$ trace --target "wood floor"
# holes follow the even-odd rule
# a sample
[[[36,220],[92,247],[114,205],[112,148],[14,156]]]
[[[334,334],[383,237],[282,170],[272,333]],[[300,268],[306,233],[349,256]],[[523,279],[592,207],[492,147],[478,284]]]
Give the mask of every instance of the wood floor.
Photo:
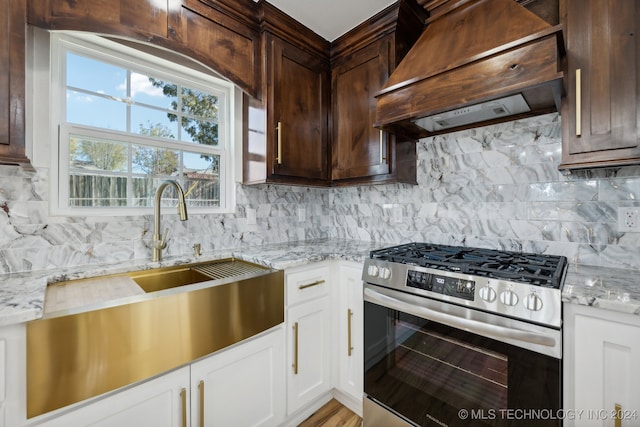
[[[362,422],[360,417],[334,399],[331,400],[298,426],[299,427],[360,427]]]

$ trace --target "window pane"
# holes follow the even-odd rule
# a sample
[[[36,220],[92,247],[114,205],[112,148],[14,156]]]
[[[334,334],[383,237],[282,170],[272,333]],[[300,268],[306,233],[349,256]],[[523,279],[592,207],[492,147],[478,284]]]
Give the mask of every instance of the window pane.
[[[219,174],[220,156],[217,155],[183,152],[183,170],[185,176],[194,176],[202,178],[212,179],[213,176],[217,177]]]
[[[132,167],[133,173],[141,174],[171,176],[176,175],[179,167],[179,152],[155,147],[134,145],[132,152]]]
[[[217,121],[218,119],[218,115],[219,101],[217,96],[212,95],[193,89],[186,88],[182,87],[182,112],[199,118],[205,118]]]
[[[217,146],[219,141],[218,128],[218,124],[210,121],[191,119],[184,117],[182,121],[182,130],[181,139],[186,142],[191,142],[199,144]]]
[[[74,207],[118,207],[127,205],[127,179],[123,177],[104,176],[85,174],[71,174],[69,177],[69,206]]]
[[[80,124],[121,131],[126,131],[126,104],[123,102],[116,101],[98,96],[90,95],[71,90],[67,90],[67,122]]]
[[[172,120],[166,112],[156,110],[133,105],[131,108],[131,132],[149,136],[171,139],[176,139],[178,134],[178,125],[175,115],[171,115],[174,119]]]
[[[137,207],[153,207],[153,200],[155,192],[154,181],[153,179],[146,177],[132,177],[132,206]]]
[[[131,97],[135,103],[143,103],[165,109],[177,110],[177,85],[175,84],[151,77],[139,73],[131,72]]]
[[[110,64],[68,52],[67,55],[67,86],[71,86],[77,88],[93,92],[121,98],[126,98],[126,89],[127,71],[123,68]]]
[[[187,205],[191,207],[220,207],[220,184],[217,176],[215,179],[211,180],[185,179],[185,189]]]
[[[111,172],[126,172],[128,169],[128,145],[126,144],[108,140],[78,135],[71,135],[69,139],[69,162],[72,169],[95,170]]]

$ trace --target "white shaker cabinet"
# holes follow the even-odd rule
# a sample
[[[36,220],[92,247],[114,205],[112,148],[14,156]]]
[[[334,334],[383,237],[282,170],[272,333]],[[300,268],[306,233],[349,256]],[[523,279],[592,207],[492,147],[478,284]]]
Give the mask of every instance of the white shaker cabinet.
[[[570,415],[565,420],[565,426],[640,426],[640,316],[573,304],[564,304],[564,313],[564,408]]]
[[[336,388],[343,396],[342,402],[357,414],[362,416],[363,382],[363,299],[362,264],[352,263],[339,263],[337,267],[338,281],[337,294],[337,311],[335,315],[337,322],[337,333],[334,340],[336,346],[337,372]]]
[[[192,426],[211,426],[275,427],[280,425],[285,419],[284,331],[281,324],[267,334],[226,350],[222,353],[191,364],[191,402]]]
[[[188,426],[190,421],[189,396],[189,365],[135,386],[114,393],[105,397],[100,397],[75,407],[71,410],[50,418],[54,413],[38,417],[33,425],[52,427],[87,426],[102,427],[179,427]]]
[[[329,264],[320,263],[285,271],[285,281],[287,300],[287,411],[290,416],[331,391],[331,308],[330,299],[331,269]]]

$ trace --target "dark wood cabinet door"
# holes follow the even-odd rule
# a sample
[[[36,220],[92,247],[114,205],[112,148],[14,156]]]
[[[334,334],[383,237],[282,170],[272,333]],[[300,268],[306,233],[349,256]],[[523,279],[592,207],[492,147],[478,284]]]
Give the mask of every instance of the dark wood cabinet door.
[[[640,45],[637,41],[637,32],[640,28],[640,0],[603,1],[599,0],[564,0],[565,30],[568,64],[567,94],[562,108],[563,140],[562,169],[582,168],[640,163],[640,150],[638,130],[640,115],[638,110]]]
[[[328,80],[328,64],[320,59],[276,37],[269,37],[271,48],[270,56],[269,97],[270,106],[266,110],[272,112],[268,120],[269,145],[268,150],[273,175],[306,179],[323,182],[328,180],[328,97],[329,93]]]
[[[22,0],[0,0],[0,19],[1,24],[0,35],[0,164],[17,164],[26,165],[30,162],[25,155],[25,43],[26,21],[26,2]]]
[[[332,180],[359,178],[390,173],[390,152],[389,135],[373,127],[375,119],[376,103],[375,95],[389,76],[390,36],[362,49],[346,58],[332,69],[333,128],[332,151]]]

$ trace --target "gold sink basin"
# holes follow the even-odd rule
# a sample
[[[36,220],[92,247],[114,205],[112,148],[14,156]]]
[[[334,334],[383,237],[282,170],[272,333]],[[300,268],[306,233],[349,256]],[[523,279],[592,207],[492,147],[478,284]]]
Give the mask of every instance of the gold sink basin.
[[[60,311],[52,316],[28,322],[26,327],[27,343],[27,419],[152,377],[184,365],[258,334],[284,322],[284,272],[234,259],[226,259],[217,261],[158,268],[103,277],[105,281],[124,285],[135,281],[146,293],[138,293],[125,303],[90,309],[86,311]],[[91,287],[79,279],[79,289],[87,291]]]
[[[148,293],[202,282],[212,280],[210,277],[191,268],[181,268],[176,270],[163,272],[155,271],[133,274],[129,274],[132,278],[144,291]]]
[[[263,274],[269,271],[268,268],[236,260],[223,260],[223,261],[159,268],[129,273],[128,276],[142,288],[147,293],[155,292],[168,289],[214,280],[226,280],[230,278],[238,279]]]

